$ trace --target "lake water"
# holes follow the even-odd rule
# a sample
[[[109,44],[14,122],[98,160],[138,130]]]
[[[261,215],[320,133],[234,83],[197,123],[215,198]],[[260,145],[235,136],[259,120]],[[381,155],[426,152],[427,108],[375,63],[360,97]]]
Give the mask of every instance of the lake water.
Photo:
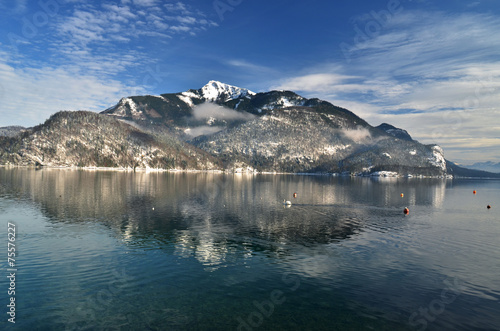
[[[380,179],[320,176],[160,173],[0,168],[0,214],[4,252],[0,288],[3,311],[0,329],[8,325],[9,286],[7,256],[8,222],[16,226],[15,327],[21,330],[287,330],[500,330],[500,181],[428,179]],[[283,206],[283,198],[292,201],[292,207]],[[402,213],[405,206],[411,211],[407,216]]]

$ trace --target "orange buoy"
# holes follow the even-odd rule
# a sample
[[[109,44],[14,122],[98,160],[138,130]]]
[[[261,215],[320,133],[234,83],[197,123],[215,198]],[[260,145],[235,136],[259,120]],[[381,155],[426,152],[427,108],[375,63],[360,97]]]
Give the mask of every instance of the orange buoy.
[[[403,212],[404,212],[405,215],[409,214],[409,208],[407,207],[405,207]]]
[[[487,209],[491,209],[491,205],[487,205]]]
[[[473,194],[476,194],[477,193],[475,189],[473,192]]]
[[[404,194],[402,193],[399,195],[402,197],[404,197]]]
[[[297,198],[297,193],[293,193],[293,197],[296,198]]]

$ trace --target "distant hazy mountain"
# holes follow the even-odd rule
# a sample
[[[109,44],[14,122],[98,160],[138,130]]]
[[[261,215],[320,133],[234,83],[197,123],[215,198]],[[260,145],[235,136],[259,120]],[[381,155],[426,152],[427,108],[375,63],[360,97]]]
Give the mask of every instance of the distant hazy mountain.
[[[6,127],[1,127],[0,130],[0,136],[13,137],[19,134],[25,130],[27,129],[21,126],[8,126]]]
[[[475,163],[471,165],[466,166],[467,168],[485,171],[496,173],[500,173],[500,161],[499,163],[491,162],[493,161],[488,161],[486,162],[481,162]]]
[[[479,177],[496,178],[500,178],[500,174],[498,173],[489,172],[482,170],[471,169],[459,166],[452,162],[448,161],[447,162],[448,173],[456,177]]]
[[[169,169],[215,169],[292,172],[334,172],[381,175],[387,174],[444,176],[449,169],[442,150],[438,145],[424,145],[412,140],[408,132],[385,123],[375,128],[350,111],[318,99],[307,99],[290,91],[273,91],[259,93],[215,81],[211,81],[200,89],[154,96],[132,96],[123,98],[115,105],[99,114],[87,112],[61,112],[54,115],[42,125],[29,129],[17,136],[0,138],[0,164],[66,166],[147,167]]]

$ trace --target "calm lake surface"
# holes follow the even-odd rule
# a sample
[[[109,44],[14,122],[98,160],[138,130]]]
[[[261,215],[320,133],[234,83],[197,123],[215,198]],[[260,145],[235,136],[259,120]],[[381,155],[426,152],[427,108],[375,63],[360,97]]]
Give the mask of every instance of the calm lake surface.
[[[4,251],[0,284],[2,305],[0,328],[10,327],[8,311],[7,222],[16,224],[16,329],[30,330],[407,330],[500,330],[500,181],[428,179],[381,179],[319,176],[156,173],[43,169],[0,168],[0,217]],[[283,198],[292,201],[292,207],[283,206]],[[405,206],[410,208],[409,216],[402,213]]]

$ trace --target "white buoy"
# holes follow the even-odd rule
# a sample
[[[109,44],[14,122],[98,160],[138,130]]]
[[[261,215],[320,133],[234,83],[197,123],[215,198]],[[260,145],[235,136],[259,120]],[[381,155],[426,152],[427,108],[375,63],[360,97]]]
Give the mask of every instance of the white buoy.
[[[292,205],[291,201],[288,201],[284,199],[283,202],[284,205]]]

